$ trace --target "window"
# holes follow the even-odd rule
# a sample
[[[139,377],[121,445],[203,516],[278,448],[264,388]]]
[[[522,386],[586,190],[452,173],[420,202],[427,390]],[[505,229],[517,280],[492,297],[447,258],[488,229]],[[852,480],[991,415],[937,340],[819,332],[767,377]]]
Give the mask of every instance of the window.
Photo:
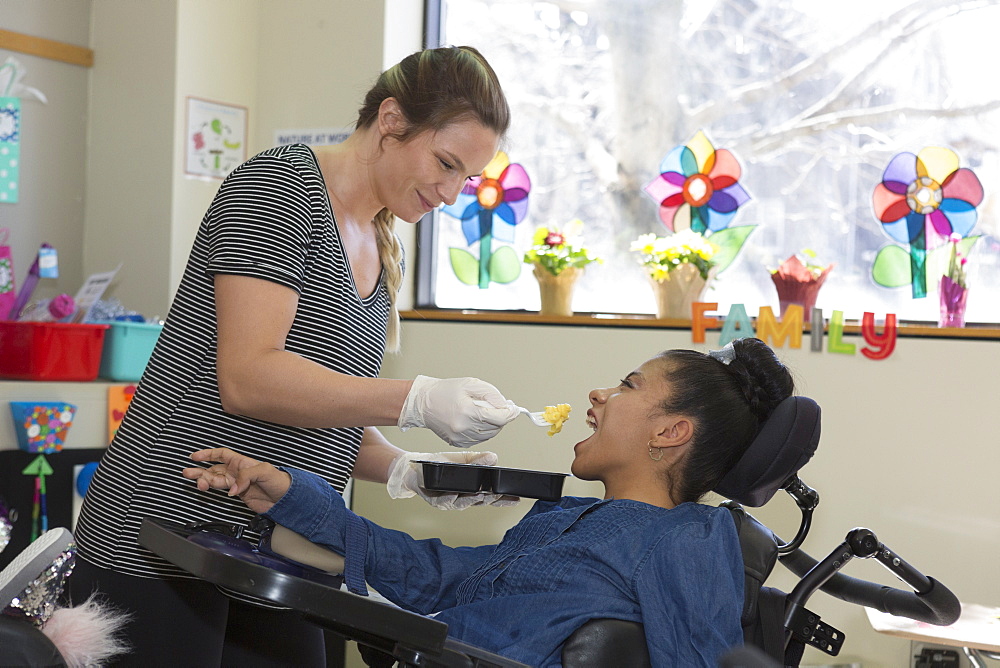
[[[1000,79],[982,75],[996,59],[995,27],[1000,25],[1000,5],[976,2],[885,0],[818,3],[813,0],[630,0],[584,0],[574,3],[510,0],[439,0],[427,30],[443,44],[469,44],[481,50],[497,71],[512,106],[513,122],[505,149],[512,162],[522,164],[532,180],[527,219],[515,227],[513,249],[519,258],[529,246],[535,227],[584,220],[586,245],[606,260],[587,269],[573,303],[578,313],[653,313],[653,295],[629,243],[643,233],[670,234],[658,217],[658,205],[642,189],[659,174],[660,161],[701,130],[715,147],[731,150],[743,168],[740,183],[752,198],[739,208],[732,225],[756,225],[735,261],[715,281],[705,300],[718,302],[724,314],[732,303],[743,303],[752,316],[761,305],[779,306],[767,269],[805,248],[835,266],[820,293],[816,306],[856,319],[866,310],[914,321],[938,320],[937,276],[927,277],[928,297],[915,299],[909,285],[893,288],[875,285],[872,265],[881,248],[897,244],[876,216],[872,195],[894,155],[946,146],[977,176],[985,192],[971,236],[979,236],[968,257],[969,322],[1000,322],[1000,264],[995,187],[1000,177]],[[470,248],[457,219],[438,213],[431,236],[422,232],[420,305],[446,308],[536,310],[539,302],[537,285],[527,264],[513,282],[482,288],[462,284],[451,270],[449,248]]]

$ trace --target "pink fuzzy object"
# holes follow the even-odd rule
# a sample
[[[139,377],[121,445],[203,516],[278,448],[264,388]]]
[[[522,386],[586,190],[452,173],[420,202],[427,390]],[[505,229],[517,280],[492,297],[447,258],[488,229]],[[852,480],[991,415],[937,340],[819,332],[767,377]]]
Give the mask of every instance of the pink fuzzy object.
[[[95,595],[91,595],[85,602],[77,606],[57,608],[42,628],[42,632],[53,642],[70,668],[82,668],[88,666],[103,665],[113,656],[126,652],[129,648],[115,635],[128,620],[128,615],[119,613],[95,600]]]

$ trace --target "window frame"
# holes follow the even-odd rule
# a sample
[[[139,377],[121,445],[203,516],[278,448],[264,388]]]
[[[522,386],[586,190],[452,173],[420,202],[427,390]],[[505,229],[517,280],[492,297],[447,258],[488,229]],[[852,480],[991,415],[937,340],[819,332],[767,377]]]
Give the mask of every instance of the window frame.
[[[589,326],[595,324],[608,325],[610,320],[623,320],[623,326],[646,326],[636,324],[635,320],[651,320],[660,322],[657,326],[684,328],[685,323],[659,320],[653,315],[618,312],[592,311],[578,311],[571,317],[542,317],[537,311],[525,308],[514,309],[438,306],[436,302],[435,283],[438,261],[436,249],[439,238],[439,227],[442,223],[441,211],[435,210],[425,216],[417,225],[415,269],[416,287],[413,309],[404,313],[407,318],[459,321],[473,320],[480,322],[538,322],[542,324]],[[988,321],[967,324],[968,335],[962,336],[962,329],[951,330],[937,328],[936,324],[926,320],[899,318],[900,336],[928,336],[938,338],[1000,338],[1000,323]],[[442,0],[424,0],[424,48],[440,47],[445,8]],[[752,321],[756,319],[756,305],[748,305]],[[726,312],[713,312],[714,316],[724,320]],[[429,312],[438,312],[440,316],[426,318]],[[981,234],[987,240],[994,237],[985,231]],[[854,326],[848,324],[844,332],[851,333]],[[803,328],[808,332],[809,324],[806,317]],[[881,324],[884,314],[875,313]],[[885,244],[893,242],[888,237],[883,240]],[[849,318],[846,323],[860,322]],[[716,301],[707,297],[704,301]],[[824,313],[827,318],[831,310]]]

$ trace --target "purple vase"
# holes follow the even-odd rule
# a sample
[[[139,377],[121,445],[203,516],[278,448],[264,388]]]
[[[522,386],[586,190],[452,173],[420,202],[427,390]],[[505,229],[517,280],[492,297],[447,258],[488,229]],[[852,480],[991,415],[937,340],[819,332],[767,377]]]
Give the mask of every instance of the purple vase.
[[[968,288],[962,287],[947,276],[942,276],[939,288],[940,302],[939,327],[965,327],[965,316]]]

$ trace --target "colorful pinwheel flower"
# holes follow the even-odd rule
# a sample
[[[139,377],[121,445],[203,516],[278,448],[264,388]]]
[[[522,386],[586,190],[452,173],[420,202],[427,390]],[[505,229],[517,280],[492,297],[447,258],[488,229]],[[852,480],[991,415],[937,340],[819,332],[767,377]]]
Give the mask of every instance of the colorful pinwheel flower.
[[[507,155],[501,150],[484,169],[481,175],[470,179],[454,204],[443,207],[443,212],[460,220],[465,238],[469,246],[479,241],[479,259],[465,249],[450,248],[450,257],[452,268],[459,280],[468,285],[477,285],[482,289],[488,288],[490,282],[509,283],[520,275],[520,258],[511,246],[501,246],[494,250],[491,243],[494,239],[508,243],[514,243],[514,227],[526,218],[531,183],[527,173],[519,163],[511,164]]]
[[[978,237],[968,237],[978,218],[976,207],[983,201],[984,191],[978,177],[968,168],[959,168],[959,158],[954,151],[941,147],[926,147],[917,154],[905,152],[892,157],[873,193],[874,212],[889,237],[908,246],[908,251],[897,245],[884,246],[876,256],[872,269],[873,278],[878,284],[891,288],[911,283],[913,299],[927,296],[927,276],[942,273],[933,267],[946,262],[945,253],[936,251],[945,247],[945,242],[955,233],[963,239],[960,250],[966,254]]]
[[[706,237],[712,237],[712,241],[719,249],[717,260],[720,273],[733,261],[755,225],[729,227],[738,208],[751,198],[738,182],[742,169],[733,154],[725,149],[716,149],[700,129],[687,144],[675,147],[660,163],[660,175],[644,187],[644,191],[659,204],[659,216],[664,225],[674,233],[689,229]]]

